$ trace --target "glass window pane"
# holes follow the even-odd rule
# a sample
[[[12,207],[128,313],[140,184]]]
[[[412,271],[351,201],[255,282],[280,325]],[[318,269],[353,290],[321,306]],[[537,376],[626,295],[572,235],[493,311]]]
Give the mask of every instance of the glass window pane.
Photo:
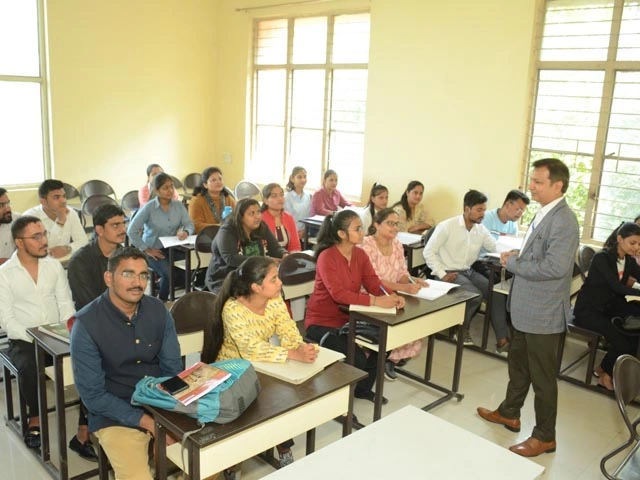
[[[327,17],[295,18],[294,25],[293,63],[298,64],[313,64],[326,63],[327,22]]]
[[[293,73],[292,112],[291,110],[292,119],[291,123],[292,127],[323,128],[324,122],[325,74],[325,70],[295,70]]]
[[[594,238],[604,241],[614,229],[623,221],[632,221],[638,213],[640,178],[640,161],[627,161],[611,159],[607,159],[604,163],[597,203]]]
[[[262,183],[269,183],[263,180],[273,181],[274,177],[274,172],[282,172],[283,167],[284,147],[284,127],[261,126],[257,126],[254,143],[254,150],[251,162],[251,168],[245,169],[245,175],[250,180]]]
[[[307,187],[312,188],[318,188],[321,186],[322,152],[322,130],[315,130],[296,128],[291,129],[291,140],[289,156],[287,162],[287,172],[290,172],[293,167],[297,165],[303,166],[307,171]]]
[[[640,159],[640,72],[618,72],[616,76],[611,113],[607,138],[606,155],[610,157],[636,158]]]
[[[568,1],[564,0],[548,0],[540,59],[544,61],[575,60],[606,60],[613,12],[613,0]]]
[[[343,195],[360,196],[362,188],[364,145],[364,134],[360,133],[330,132],[329,159],[329,168],[336,170],[339,177],[339,183],[338,188]]]
[[[16,0],[12,1],[2,0],[0,4],[0,46],[0,75],[31,76],[36,77],[40,75],[39,62],[38,25],[37,4],[36,0]]]
[[[255,59],[255,63],[259,65],[272,64],[272,65],[283,64],[287,63],[288,21],[285,19],[261,21],[257,24],[256,50]]]
[[[0,81],[0,146],[0,157],[5,161],[20,168],[3,168],[2,175],[2,186],[18,184],[37,183],[41,182],[44,177],[44,163],[41,106],[41,91],[39,83],[13,82]]]
[[[283,126],[285,118],[286,80],[286,70],[268,70],[258,71],[256,83],[256,120],[258,124],[278,125]]]
[[[368,70],[335,70],[333,74],[333,90],[331,108],[331,130],[337,130],[359,132],[363,133],[365,128]]]
[[[640,60],[640,4],[636,1],[626,3],[624,8],[621,25],[618,46],[617,59],[623,61],[635,61]]]
[[[332,51],[333,63],[368,63],[369,55],[370,25],[370,15],[368,14],[344,15],[335,17],[334,29],[333,46]]]

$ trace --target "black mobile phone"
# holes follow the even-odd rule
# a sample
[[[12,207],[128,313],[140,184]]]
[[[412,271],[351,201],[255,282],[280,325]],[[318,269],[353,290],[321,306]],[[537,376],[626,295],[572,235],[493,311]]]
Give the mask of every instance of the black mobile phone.
[[[174,395],[187,389],[189,386],[183,379],[178,376],[173,377],[168,379],[160,383],[163,389],[172,395]]]

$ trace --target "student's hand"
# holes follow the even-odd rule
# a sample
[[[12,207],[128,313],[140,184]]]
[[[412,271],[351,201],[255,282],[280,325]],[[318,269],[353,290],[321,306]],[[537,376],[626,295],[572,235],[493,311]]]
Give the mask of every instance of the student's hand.
[[[519,252],[516,250],[512,250],[510,251],[501,253],[500,256],[500,263],[502,266],[506,266],[508,259],[513,256],[518,254]]]
[[[637,284],[637,279],[631,276],[630,276],[627,281],[627,286],[633,288],[636,282]]]
[[[450,272],[446,274],[440,279],[444,282],[450,282],[448,283],[454,282],[457,278],[457,272]]]
[[[54,247],[50,247],[48,251],[49,255],[55,258],[61,258],[69,254],[70,253],[70,249],[66,246],[58,246]]]
[[[152,248],[148,248],[143,252],[146,254],[156,260],[164,259],[166,257],[160,249]]]
[[[62,227],[66,222],[69,211],[66,207],[64,207],[57,211],[56,212],[56,216],[55,223]]]
[[[305,363],[312,363],[316,360],[318,355],[318,351],[315,345],[306,343],[302,343],[295,349],[289,350],[288,354],[288,358]]]
[[[375,305],[385,308],[390,308],[394,307],[399,308],[404,308],[404,298],[395,294],[380,296],[375,297]]]
[[[149,415],[145,413],[141,418],[139,422],[139,426],[150,433],[153,437],[154,436],[155,428],[155,424],[153,418]]]
[[[412,277],[417,284],[422,288],[426,288],[429,287],[429,283],[425,280],[424,279],[416,278]]]
[[[399,288],[399,290],[410,294],[416,294],[421,288],[421,286],[416,283],[417,284],[407,283],[405,284],[401,284],[401,288]]]
[[[189,233],[185,230],[179,230],[177,234],[177,238],[182,241],[183,240],[185,240],[189,235]]]

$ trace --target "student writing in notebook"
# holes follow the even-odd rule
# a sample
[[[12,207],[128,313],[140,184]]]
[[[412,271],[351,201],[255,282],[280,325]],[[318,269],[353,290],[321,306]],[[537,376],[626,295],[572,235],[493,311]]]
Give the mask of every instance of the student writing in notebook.
[[[289,359],[312,364],[317,358],[317,346],[304,342],[296,325],[290,316],[281,295],[282,283],[279,278],[276,262],[271,258],[260,256],[247,258],[237,269],[230,272],[225,279],[216,301],[209,323],[205,329],[205,335],[202,353],[202,361],[209,363],[214,361],[235,358],[242,358],[253,361],[284,362]],[[277,446],[282,467],[294,461],[290,448],[294,442],[290,440]],[[271,345],[270,338],[275,335],[279,338],[280,346]]]

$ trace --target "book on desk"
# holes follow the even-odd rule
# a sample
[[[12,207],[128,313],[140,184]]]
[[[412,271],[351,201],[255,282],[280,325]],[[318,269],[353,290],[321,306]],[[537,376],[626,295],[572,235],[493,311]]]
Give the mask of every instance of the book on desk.
[[[230,373],[219,368],[200,362],[198,362],[177,375],[188,385],[187,389],[173,395],[176,400],[186,406],[205,395],[207,393],[211,391],[230,377]],[[159,384],[158,388],[164,389]]]
[[[70,345],[70,333],[68,328],[66,322],[57,323],[42,325],[38,327],[38,331],[64,342]]]
[[[419,290],[416,294],[412,294],[404,292],[401,293],[432,301],[437,299],[447,294],[450,290],[460,286],[457,284],[435,280],[428,280],[428,287],[424,287]]]
[[[283,363],[256,361],[251,362],[257,372],[271,376],[292,384],[300,384],[311,378],[325,369],[332,364],[345,358],[345,354],[322,347],[318,347],[318,355],[315,362],[311,363],[306,363],[292,360],[288,360]]]

